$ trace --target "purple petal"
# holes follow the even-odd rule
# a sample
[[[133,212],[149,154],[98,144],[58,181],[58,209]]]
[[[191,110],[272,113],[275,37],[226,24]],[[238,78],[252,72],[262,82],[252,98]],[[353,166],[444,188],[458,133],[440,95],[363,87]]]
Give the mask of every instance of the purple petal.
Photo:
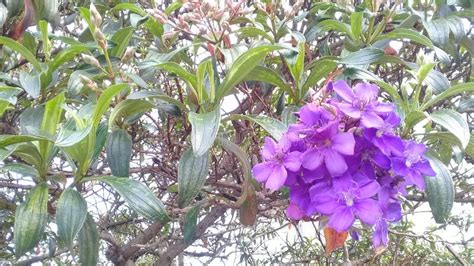
[[[325,165],[328,171],[332,177],[340,176],[341,175],[346,171],[348,167],[345,161],[344,157],[337,152],[330,149],[329,149],[325,151],[325,158],[324,156]]]
[[[333,89],[341,98],[350,103],[355,99],[355,96],[352,90],[345,81],[341,80],[337,80],[333,85]]]
[[[302,178],[304,182],[308,184],[313,182],[315,180],[323,178],[325,176],[326,172],[324,168],[325,167],[319,167],[314,170],[308,170],[304,168],[303,167],[302,174]]]
[[[374,106],[373,110],[380,113],[389,113],[394,112],[395,109],[393,104],[389,103],[383,103],[379,102],[380,103],[376,103],[378,104]]]
[[[304,217],[304,213],[296,204],[290,203],[286,211],[288,217],[294,220],[299,220],[303,218]]]
[[[301,166],[301,159],[300,161],[301,153],[296,151],[294,152],[287,153],[283,160],[283,164],[288,170],[295,171],[295,172],[299,170]]]
[[[397,175],[404,176],[408,174],[409,169],[407,168],[405,158],[398,157],[396,158],[392,158],[392,166],[394,171]]]
[[[419,162],[413,165],[412,167],[421,172],[423,175],[428,176],[436,176],[436,173],[432,168],[428,160],[423,162]]]
[[[386,246],[388,242],[388,226],[386,222],[382,219],[378,221],[375,227],[375,231],[373,235],[373,239],[372,239],[374,247]]]
[[[350,103],[339,103],[337,106],[342,112],[348,116],[353,118],[358,119],[361,117],[361,110],[355,107]]]
[[[260,163],[255,165],[252,169],[252,172],[255,178],[258,182],[265,182],[271,174],[273,170],[273,163],[269,162],[263,162],[265,163]]]
[[[379,89],[376,85],[368,83],[357,83],[354,88],[354,92],[357,98],[362,100],[364,102],[369,102],[376,99],[378,95]]]
[[[384,169],[389,169],[391,165],[391,162],[389,158],[382,153],[382,152],[379,151],[374,154],[373,153],[372,159],[377,165],[378,166]]]
[[[377,181],[371,181],[360,187],[359,188],[359,197],[360,199],[364,199],[369,198],[375,195],[379,192],[380,186]]]
[[[381,214],[380,208],[378,203],[376,200],[370,199],[365,199],[354,202],[354,205],[355,213],[360,220],[365,223],[371,225],[375,224],[375,223],[379,218]]]
[[[332,144],[331,148],[336,151],[342,154],[347,155],[353,155],[354,153],[355,140],[353,134],[351,133],[345,132],[347,133],[341,133],[337,134],[331,139],[332,143]]]
[[[324,157],[321,152],[320,150],[312,149],[305,151],[301,156],[301,165],[305,168],[311,170],[313,170],[317,168],[323,163]]]
[[[337,199],[329,197],[319,197],[317,201],[313,202],[315,207],[318,212],[324,215],[329,215],[333,214],[336,209],[341,206]]]
[[[263,147],[261,151],[261,154],[264,160],[271,160],[276,153],[277,144],[276,143],[273,139],[269,137],[265,137]]]
[[[361,114],[361,123],[364,127],[373,128],[382,128],[384,125],[384,121],[378,115],[371,111],[367,111]]]
[[[274,167],[273,171],[272,172],[268,178],[264,186],[272,191],[275,191],[281,188],[284,184],[286,180],[287,176],[287,172],[285,168],[281,165]]]
[[[351,208],[347,207],[339,207],[329,219],[329,221],[328,225],[332,228],[336,230],[338,232],[344,232],[348,230],[351,227],[355,220],[355,218]]]
[[[412,184],[416,185],[419,189],[423,191],[425,188],[425,184],[424,179],[422,175],[415,171],[410,171],[405,177],[407,181],[411,184]]]
[[[385,148],[390,151],[391,151],[391,153],[397,156],[401,156],[403,152],[404,146],[402,140],[397,136],[386,134],[385,133],[382,137],[383,142],[386,147]],[[389,156],[391,154],[384,153]]]
[[[384,218],[391,222],[395,222],[400,220],[402,216],[401,213],[401,208],[400,203],[396,202],[397,203],[391,203],[384,211]]]

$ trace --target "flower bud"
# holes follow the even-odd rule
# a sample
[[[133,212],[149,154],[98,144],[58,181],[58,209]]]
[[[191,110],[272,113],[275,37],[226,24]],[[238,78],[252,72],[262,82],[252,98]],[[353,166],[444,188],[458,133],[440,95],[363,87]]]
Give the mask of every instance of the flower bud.
[[[85,63],[98,67],[100,67],[100,63],[99,62],[95,57],[85,54],[81,54],[82,59]]]
[[[97,41],[104,40],[106,39],[102,31],[98,28],[96,28],[94,32],[94,37],[95,37]]]
[[[122,62],[127,62],[131,60],[134,56],[135,52],[135,48],[133,47],[127,47],[121,59]]]
[[[86,76],[81,74],[80,73],[79,77],[82,83],[85,86],[93,90],[99,89],[98,88],[97,84]]]
[[[102,23],[102,18],[100,14],[93,3],[91,3],[90,8],[90,18],[92,22],[96,27],[100,27]]]

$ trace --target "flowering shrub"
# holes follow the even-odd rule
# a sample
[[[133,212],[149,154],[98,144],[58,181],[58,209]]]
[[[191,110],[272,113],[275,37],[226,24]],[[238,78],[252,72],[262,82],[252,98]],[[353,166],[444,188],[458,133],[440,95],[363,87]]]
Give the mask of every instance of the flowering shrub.
[[[357,83],[352,90],[345,81],[339,80],[334,83],[330,83],[316,100],[303,106],[296,115],[300,120],[295,124],[291,124],[288,130],[277,143],[268,136],[261,151],[263,162],[253,166],[253,173],[257,181],[265,183],[265,187],[274,191],[286,186],[290,192],[290,203],[287,209],[287,214],[291,219],[299,220],[306,216],[320,215],[327,221],[327,225],[339,232],[349,231],[357,218],[363,224],[370,227],[375,226],[372,244],[376,247],[388,245],[388,224],[401,220],[401,208],[398,195],[406,195],[406,187],[414,185],[423,191],[425,186],[423,176],[432,176],[436,175],[425,155],[426,146],[411,140],[406,140],[397,135],[397,126],[401,123],[393,104],[378,101],[379,88],[375,85],[367,83]]]

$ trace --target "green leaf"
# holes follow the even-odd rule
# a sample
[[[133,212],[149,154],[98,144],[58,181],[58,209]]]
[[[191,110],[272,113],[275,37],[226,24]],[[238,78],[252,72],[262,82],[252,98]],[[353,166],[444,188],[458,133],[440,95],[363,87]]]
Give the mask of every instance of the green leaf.
[[[359,39],[362,32],[363,26],[363,12],[355,12],[353,13],[352,13],[350,18],[351,22],[351,29],[354,36],[357,41]]]
[[[196,156],[192,149],[187,149],[182,155],[179,162],[178,169],[178,206],[182,208],[190,204],[193,200],[200,192],[201,188],[204,184],[209,171],[209,157],[208,153],[204,153],[204,154],[200,156]]]
[[[429,48],[434,49],[434,46],[430,39],[418,32],[410,29],[400,28],[398,28],[386,34],[382,35],[381,35],[375,40],[394,39],[400,39],[398,40],[408,39],[414,42],[425,46]]]
[[[336,68],[337,64],[335,61],[329,60],[320,60],[320,62],[314,66],[311,70],[311,71],[302,87],[303,89],[301,94],[302,98],[307,92],[309,88],[316,85],[319,81],[325,77],[326,77]]]
[[[444,45],[448,43],[449,39],[449,25],[448,21],[444,18],[443,17],[439,17],[439,18],[429,21],[424,21],[424,26],[427,31],[430,38],[435,44]]]
[[[52,141],[44,137],[39,136],[21,135],[3,135],[1,136],[0,137],[0,148],[1,148],[14,144],[27,142],[34,141],[43,140],[47,140]]]
[[[376,61],[384,55],[384,53],[382,50],[374,48],[365,48],[358,51],[349,54],[341,58],[339,62],[343,64],[354,65],[363,65],[372,63]]]
[[[295,93],[285,80],[284,81],[280,74],[275,71],[274,70],[267,67],[260,66],[256,66],[246,77],[245,80],[251,80],[265,82],[273,85],[280,88],[281,89],[288,93],[292,98],[296,100],[296,96]]]
[[[38,176],[39,178],[39,173],[37,169],[29,165],[22,163],[10,163],[0,168],[3,171],[7,171],[15,173],[20,175],[23,177],[31,177],[35,180]]]
[[[304,67],[305,47],[305,42],[301,41],[298,44],[298,52],[296,52],[296,56],[294,62],[289,62],[291,61],[287,60],[288,64],[288,67],[295,83],[296,87],[299,87],[299,85],[302,80],[304,72]],[[294,51],[290,51],[290,53],[292,52]]]
[[[470,138],[470,133],[469,126],[464,116],[457,112],[453,110],[447,109],[437,111],[429,115],[432,121],[440,125],[445,128],[458,138],[461,143],[463,149],[468,145]]]
[[[94,177],[94,178],[107,184],[120,194],[121,197],[128,203],[129,207],[145,218],[151,220],[158,221],[165,223],[169,221],[169,218],[166,212],[165,206],[163,204],[149,189],[149,188],[142,183],[138,181],[123,177],[107,176],[103,176],[101,177]]]
[[[45,106],[45,110],[40,128],[40,131],[48,137],[54,139],[59,122],[60,122],[63,111],[63,106],[65,102],[65,98],[64,93],[61,93],[54,98],[48,101]],[[39,151],[46,163],[52,151],[54,144],[49,141],[45,140],[40,140]]]
[[[129,86],[126,84],[117,84],[111,86],[104,91],[102,93],[97,102],[96,107],[93,114],[92,119],[94,127],[96,127],[100,122],[104,113],[109,107],[110,102],[114,96]]]
[[[404,121],[405,121],[405,127],[411,129],[413,129],[417,123],[418,124],[421,121],[426,118],[426,116],[423,112],[415,110],[416,111],[412,111],[407,114]]]
[[[35,186],[28,194],[25,202],[20,205],[16,210],[15,216],[14,231],[15,255],[17,259],[24,255],[25,253],[34,248],[41,238],[44,232],[48,217],[47,207],[48,199],[48,186],[46,183],[42,183]]]
[[[129,10],[130,12],[138,14],[142,16],[146,16],[147,14],[145,11],[138,6],[131,3],[121,3],[116,5],[110,10],[113,12],[115,12],[121,10]]]
[[[49,66],[49,71],[52,72],[54,71],[64,64],[64,63],[69,62],[74,59],[75,56],[86,51],[88,51],[88,48],[84,46],[75,45],[73,46],[67,47],[67,48],[58,53],[50,63]]]
[[[227,116],[226,120],[236,120],[241,119],[250,121],[258,124],[271,135],[274,139],[279,140],[283,134],[284,133],[288,130],[287,126],[280,121],[270,117],[263,116],[259,116],[237,115],[232,115],[228,117]]]
[[[421,109],[424,110],[436,104],[441,101],[453,96],[464,93],[474,92],[474,82],[470,82],[468,83],[463,83],[452,86],[438,95],[434,96],[431,100],[422,105]]]
[[[195,237],[197,221],[198,216],[199,212],[199,206],[194,206],[185,214],[184,221],[183,235],[184,241],[186,244],[190,244],[194,241]]]
[[[345,23],[344,23],[337,20],[329,19],[323,21],[319,23],[315,26],[310,29],[305,35],[308,42],[310,42],[320,35],[326,32],[333,30],[338,32],[347,34],[352,40],[356,40],[355,36],[353,35],[351,30],[351,26]]]
[[[197,80],[196,76],[190,73],[186,70],[180,65],[174,62],[164,62],[166,63],[162,63],[158,64],[158,67],[167,71],[175,74],[184,80],[191,88],[196,94],[197,86],[198,88]]]
[[[78,233],[81,229],[83,225],[86,220],[87,214],[87,205],[85,201],[79,192],[71,188],[67,188],[67,189],[63,191],[58,201],[56,215],[56,221],[58,230],[58,234],[60,239],[65,246],[71,249],[72,248],[74,239]]]
[[[221,117],[219,108],[215,108],[217,109],[211,112],[198,114],[193,112],[189,112],[188,119],[192,126],[191,139],[193,150],[195,155],[198,156],[204,155],[212,146],[219,130],[220,123]]]
[[[30,73],[24,72],[25,71],[20,71],[19,79],[22,87],[30,96],[34,98],[38,98],[41,92],[41,83],[40,76],[39,74],[34,72]]]
[[[0,36],[0,44],[2,44],[19,53],[29,62],[33,65],[38,72],[42,72],[42,68],[40,63],[36,58],[36,56],[31,53],[28,49],[16,41],[6,37]]]
[[[115,129],[109,136],[106,150],[107,160],[109,166],[113,175],[121,177],[129,177],[129,167],[131,159],[132,153],[132,141],[130,136],[125,130],[121,129]]]
[[[134,31],[134,27],[124,27],[126,28],[122,28],[115,32],[111,39],[116,45],[115,47],[111,49],[110,54],[113,56],[118,57],[120,58],[124,52],[128,45],[130,41]]]
[[[81,229],[78,234],[79,254],[79,260],[82,266],[93,266],[97,265],[99,254],[100,241],[98,232],[97,227],[91,215],[87,213],[86,219]]]
[[[220,102],[221,99],[240,82],[246,78],[246,77],[258,64],[261,61],[266,57],[269,52],[281,49],[285,47],[278,45],[264,45],[256,47],[250,49],[238,57],[229,70],[216,93],[216,102]]]
[[[297,118],[294,113],[298,112],[300,108],[299,107],[294,105],[289,105],[291,106],[287,106],[283,111],[281,115],[281,119],[284,125],[289,126],[289,124],[293,124],[297,122]]]
[[[181,102],[180,101],[162,93],[155,92],[142,90],[131,94],[126,98],[129,99],[137,99],[152,98],[156,98],[160,100],[168,102],[178,107],[181,111],[185,113],[189,112],[188,108]]]
[[[145,112],[149,110],[155,106],[153,103],[147,100],[140,100],[126,99],[115,106],[110,115],[109,120],[109,128],[113,127],[115,121],[120,117],[125,119],[126,118],[135,115],[139,113]]]
[[[454,191],[455,193],[453,182],[450,171],[446,167],[442,162],[437,159],[433,157],[429,157],[430,164],[433,169],[436,173],[436,176],[432,177],[425,177],[426,188],[426,192],[428,197],[429,204],[434,218],[437,223],[445,223],[447,218],[448,218],[453,205],[454,199]]]

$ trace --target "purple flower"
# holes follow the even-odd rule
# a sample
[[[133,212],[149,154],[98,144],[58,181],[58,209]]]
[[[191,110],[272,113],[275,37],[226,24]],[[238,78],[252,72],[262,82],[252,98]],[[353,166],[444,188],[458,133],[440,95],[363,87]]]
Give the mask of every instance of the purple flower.
[[[299,220],[303,218],[305,214],[298,206],[299,205],[294,204],[290,202],[289,206],[287,208],[286,212],[288,217],[294,220]]]
[[[265,138],[265,143],[261,151],[262,158],[264,159],[264,162],[258,164],[253,167],[252,172],[258,182],[266,182],[264,186],[272,191],[277,190],[283,186],[287,178],[288,174],[287,170],[294,171],[298,171],[301,165],[300,158],[300,151],[294,151],[290,152],[291,144],[290,136],[287,134],[283,136],[278,144],[272,139],[268,137]]]
[[[381,116],[381,114],[393,112],[395,107],[391,104],[379,102],[377,100],[379,90],[377,86],[369,83],[359,83],[355,85],[354,91],[350,88],[346,82],[342,80],[339,80],[332,85],[334,90],[345,102],[338,104],[339,109],[348,116],[356,119],[360,119],[362,126],[369,128],[380,128],[384,127],[384,121]]]
[[[370,181],[364,184],[359,184],[353,181],[350,175],[345,176],[333,179],[333,186],[331,190],[326,184],[321,183],[317,184],[310,188],[311,201],[316,205],[317,211],[324,215],[330,215],[329,221],[328,225],[332,228],[339,232],[347,231],[351,227],[354,222],[356,217],[365,223],[371,225],[375,224],[381,214],[380,208],[378,202],[371,198],[378,193],[379,185],[376,181]]]
[[[404,177],[406,185],[416,185],[419,189],[424,190],[425,184],[423,176],[435,176],[436,174],[430,165],[429,161],[425,158],[424,154],[426,150],[426,146],[422,144],[418,144],[413,141],[405,141],[405,149],[402,157],[394,157],[392,160],[393,169],[396,174],[400,176]]]
[[[353,134],[348,132],[340,133],[338,127],[339,126],[337,120],[329,125],[324,131],[310,137],[307,140],[310,147],[307,151],[302,154],[301,159],[302,166],[307,169],[313,170],[319,167],[324,163],[330,175],[334,177],[342,175],[346,171],[348,167],[344,158],[343,155],[353,155],[355,142]]]
[[[381,201],[381,209],[383,213],[382,217],[378,220],[375,226],[375,230],[372,239],[374,247],[387,246],[388,242],[388,222],[398,222],[401,218],[401,210],[400,203],[396,202],[391,202],[393,203],[387,204]]]

